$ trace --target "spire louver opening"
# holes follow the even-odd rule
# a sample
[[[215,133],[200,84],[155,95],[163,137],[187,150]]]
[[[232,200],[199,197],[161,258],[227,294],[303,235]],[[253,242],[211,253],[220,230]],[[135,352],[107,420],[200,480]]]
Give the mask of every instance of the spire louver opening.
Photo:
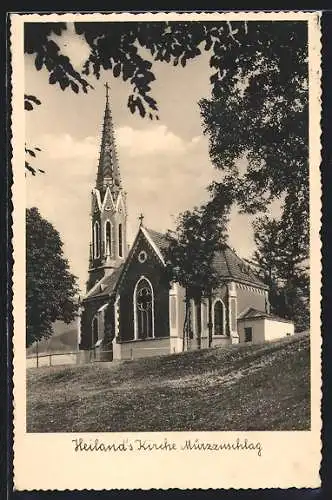
[[[106,102],[103,125],[101,145],[97,176],[96,187],[102,194],[106,191],[108,185],[115,196],[121,188],[121,183],[115,142],[113,121],[109,101],[109,87],[107,83],[105,84],[106,90]]]

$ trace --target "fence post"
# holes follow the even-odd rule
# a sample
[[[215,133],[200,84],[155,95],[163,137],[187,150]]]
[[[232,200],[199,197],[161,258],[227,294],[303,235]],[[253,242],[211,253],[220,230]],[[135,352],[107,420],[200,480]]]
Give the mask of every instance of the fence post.
[[[38,341],[37,339],[36,346],[36,366],[38,369],[39,365],[39,358],[38,345]]]
[[[52,354],[50,354],[49,357],[49,366],[52,366]]]
[[[130,351],[130,359],[133,360],[133,349],[131,346]]]

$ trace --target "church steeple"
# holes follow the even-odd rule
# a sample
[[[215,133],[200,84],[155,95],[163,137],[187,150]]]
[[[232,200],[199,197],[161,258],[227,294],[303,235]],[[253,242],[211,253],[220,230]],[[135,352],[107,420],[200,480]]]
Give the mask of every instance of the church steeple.
[[[97,171],[96,187],[92,190],[91,223],[91,237],[89,267],[89,277],[87,285],[87,290],[106,275],[111,273],[123,263],[127,256],[126,222],[127,218],[126,196],[122,189],[119,166],[116,149],[112,116],[109,95],[109,87],[106,83],[106,101],[101,141],[100,153]]]
[[[102,198],[105,193],[107,186],[109,186],[114,198],[121,188],[121,183],[118,160],[116,150],[113,121],[110,104],[109,89],[108,83],[105,84],[106,92],[106,100],[103,124],[101,144],[99,160],[96,183],[96,188],[101,192]]]

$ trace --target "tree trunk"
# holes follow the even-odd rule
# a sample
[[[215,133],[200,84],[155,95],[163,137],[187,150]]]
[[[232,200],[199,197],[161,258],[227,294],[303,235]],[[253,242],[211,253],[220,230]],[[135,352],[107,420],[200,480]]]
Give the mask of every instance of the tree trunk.
[[[188,343],[189,332],[190,324],[190,299],[186,289],[185,302],[185,316],[183,328],[183,340],[182,349],[184,353],[185,349],[185,348]]]
[[[201,339],[202,331],[201,312],[201,304],[202,298],[200,295],[196,300],[195,304],[195,308],[197,331],[197,348],[200,349],[201,349]]]
[[[202,332],[201,317],[201,302],[200,302],[196,305],[197,317],[197,322],[196,320],[197,326],[197,348],[200,349],[201,349],[201,336]]]
[[[213,326],[212,317],[212,293],[210,293],[208,297],[208,329],[209,343],[209,347],[211,347],[212,343]]]
[[[37,339],[36,344],[36,365],[38,369],[39,366],[39,342]]]

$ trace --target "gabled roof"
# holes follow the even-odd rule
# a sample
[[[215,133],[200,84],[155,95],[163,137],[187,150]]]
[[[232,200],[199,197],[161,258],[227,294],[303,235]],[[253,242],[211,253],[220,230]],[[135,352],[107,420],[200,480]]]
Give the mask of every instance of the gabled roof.
[[[100,297],[109,296],[114,292],[119,281],[124,265],[125,264],[121,264],[118,268],[114,269],[114,271],[110,274],[105,276],[93,286],[83,299],[87,299]]]
[[[214,266],[221,278],[227,278],[246,284],[268,289],[268,287],[252,270],[227,244],[222,249],[216,252],[214,259]]]
[[[239,321],[243,321],[247,319],[267,319],[284,322],[291,323],[293,323],[293,321],[283,318],[273,314],[270,314],[264,311],[261,311],[251,307],[250,307],[241,312],[237,318]]]
[[[168,246],[166,235],[160,232],[141,226],[138,232],[133,245],[125,262],[118,268],[114,270],[112,274],[103,277],[88,293],[84,298],[87,299],[108,296],[115,292],[117,286],[120,282],[120,279],[132,258],[139,235],[142,234],[149,242],[163,264],[164,264],[163,252]],[[222,249],[216,252],[214,259],[214,266],[220,277],[220,279],[231,280],[265,289],[269,289],[254,273],[244,261],[238,257],[234,251],[229,246],[225,245]]]
[[[163,250],[168,247],[168,243],[166,239],[165,235],[156,231],[146,228],[142,225],[139,229],[138,236],[141,232],[148,241],[155,252],[158,256],[162,264],[165,265]]]
[[[252,307],[249,307],[244,310],[238,315],[238,319],[244,319],[255,318],[268,317],[270,316],[267,312],[258,310]]]
[[[222,249],[216,252],[213,264],[221,279],[227,279],[237,281],[246,284],[266,289],[268,289],[268,286],[264,284],[246,263],[226,244]],[[156,231],[151,229],[144,228],[148,233],[155,244],[159,249],[161,253],[168,247],[168,242],[165,234]]]
[[[145,229],[148,233],[155,244],[160,250],[161,251],[165,250],[168,248],[169,244],[167,240],[166,235],[157,231],[153,230],[149,228],[145,228]]]

